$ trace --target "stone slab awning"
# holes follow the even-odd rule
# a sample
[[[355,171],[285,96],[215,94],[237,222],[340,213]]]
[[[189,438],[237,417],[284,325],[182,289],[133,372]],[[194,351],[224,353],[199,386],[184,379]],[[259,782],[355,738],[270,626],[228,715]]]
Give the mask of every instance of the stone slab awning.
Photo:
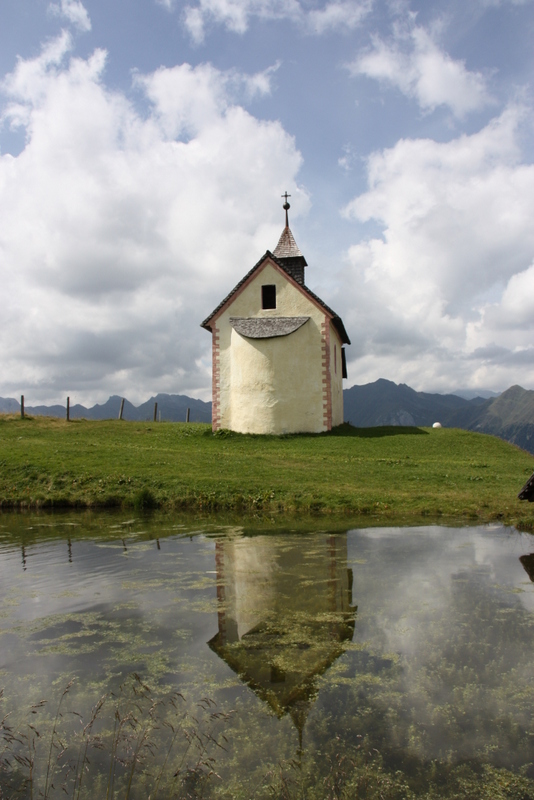
[[[301,317],[284,317],[252,318],[230,317],[230,323],[236,332],[245,337],[255,339],[276,337],[289,335],[297,330],[305,324],[310,318],[308,315]]]

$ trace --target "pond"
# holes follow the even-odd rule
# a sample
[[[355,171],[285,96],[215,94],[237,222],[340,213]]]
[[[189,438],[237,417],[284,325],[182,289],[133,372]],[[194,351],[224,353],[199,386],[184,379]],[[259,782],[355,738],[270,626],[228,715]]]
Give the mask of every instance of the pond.
[[[534,538],[500,526],[458,528],[441,526],[309,531],[244,527],[154,515],[135,519],[124,514],[2,515],[0,522],[0,718],[9,714],[0,727],[0,797],[147,798],[433,798],[534,798]]]

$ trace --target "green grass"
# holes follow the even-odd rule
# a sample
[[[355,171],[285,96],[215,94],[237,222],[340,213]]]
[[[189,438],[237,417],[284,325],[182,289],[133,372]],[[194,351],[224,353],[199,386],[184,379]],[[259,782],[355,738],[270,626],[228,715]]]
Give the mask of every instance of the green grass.
[[[262,436],[241,435],[223,431],[213,435],[209,425],[80,420],[68,422],[50,418],[0,416],[0,508],[75,507],[130,507],[235,512],[346,515],[391,523],[435,518],[484,521],[499,520],[531,531],[534,521],[534,507],[515,498],[534,468],[533,456],[495,437],[460,430],[392,427],[357,429],[345,424],[331,433],[322,435]]]

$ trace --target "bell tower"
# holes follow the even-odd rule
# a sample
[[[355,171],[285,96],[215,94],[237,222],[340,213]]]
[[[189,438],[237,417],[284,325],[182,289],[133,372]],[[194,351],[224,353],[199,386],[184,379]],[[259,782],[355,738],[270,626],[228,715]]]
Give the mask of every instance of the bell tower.
[[[290,208],[288,201],[288,196],[287,190],[282,197],[285,201],[283,207],[285,211],[285,227],[281,235],[278,243],[273,252],[284,269],[295,281],[301,285],[305,285],[304,268],[308,265],[296,243],[288,224],[288,211]]]

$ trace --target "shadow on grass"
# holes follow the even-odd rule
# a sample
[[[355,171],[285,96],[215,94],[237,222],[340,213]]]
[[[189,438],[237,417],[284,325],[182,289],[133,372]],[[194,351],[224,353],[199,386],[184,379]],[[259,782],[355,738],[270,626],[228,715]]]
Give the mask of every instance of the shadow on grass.
[[[388,436],[409,435],[429,435],[429,432],[417,427],[405,426],[386,426],[363,428],[358,428],[353,426],[349,423],[344,423],[321,435],[326,436],[337,436],[367,438],[380,438]]]
[[[269,440],[315,438],[321,438],[326,436],[343,437],[374,438],[403,435],[429,435],[429,432],[418,427],[400,426],[389,426],[362,428],[357,428],[348,423],[344,423],[328,431],[319,433],[305,432],[278,434],[240,433],[227,429],[220,429],[214,432],[210,429],[203,431],[202,435],[207,437]]]

